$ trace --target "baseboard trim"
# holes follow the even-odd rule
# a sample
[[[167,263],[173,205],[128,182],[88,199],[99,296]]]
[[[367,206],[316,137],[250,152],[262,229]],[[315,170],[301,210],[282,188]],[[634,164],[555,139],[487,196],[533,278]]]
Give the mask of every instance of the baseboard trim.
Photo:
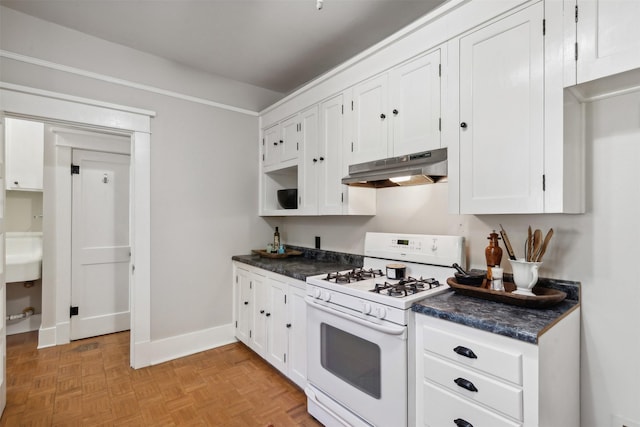
[[[40,327],[39,329],[38,342],[38,349],[56,346],[57,345],[56,338],[56,334],[57,328],[55,327],[44,328]]]
[[[237,341],[234,335],[235,330],[234,325],[231,323],[225,325],[194,332],[150,342],[151,355],[150,360],[151,365],[159,364],[168,361],[183,357],[224,345],[232,343]]]

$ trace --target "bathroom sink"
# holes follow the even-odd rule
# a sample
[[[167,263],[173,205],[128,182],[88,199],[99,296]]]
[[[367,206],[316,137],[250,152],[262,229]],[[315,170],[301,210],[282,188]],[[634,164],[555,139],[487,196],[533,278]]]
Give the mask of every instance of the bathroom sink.
[[[6,232],[6,271],[5,280],[7,283],[14,282],[20,282],[37,280],[41,277],[42,255],[42,232]]]

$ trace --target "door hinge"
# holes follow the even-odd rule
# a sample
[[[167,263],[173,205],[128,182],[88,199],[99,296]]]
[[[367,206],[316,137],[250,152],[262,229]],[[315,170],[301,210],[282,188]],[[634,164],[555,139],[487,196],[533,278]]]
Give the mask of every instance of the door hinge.
[[[344,105],[342,105],[341,108],[341,114],[344,114]]]
[[[544,173],[542,176],[542,190],[545,191],[546,191],[546,177]]]
[[[287,304],[287,295],[284,295],[284,304]]]
[[[286,363],[286,352],[283,356],[284,363]]]
[[[546,19],[543,19],[542,24],[543,37],[545,34],[546,36]]]
[[[262,154],[262,159],[263,163],[265,159],[265,155],[263,154]]]
[[[135,272],[135,264],[132,264],[132,274],[136,273]]]
[[[354,152],[354,144],[355,143],[351,142],[351,152]]]
[[[575,59],[577,62],[578,58],[578,42],[575,42]]]
[[[249,334],[250,339],[252,336],[252,332],[250,329]]]
[[[577,4],[575,7],[575,22],[578,23],[579,17],[579,8]]]
[[[238,280],[238,275],[237,274],[235,280],[236,278],[236,283],[238,283],[239,279]]]
[[[250,289],[252,289],[252,281],[250,281]]]
[[[263,147],[265,144],[265,140],[263,137],[262,142]]]
[[[70,306],[70,317],[79,315],[79,307],[77,306]]]
[[[71,174],[80,174],[80,166],[78,165],[71,164]]]
[[[441,74],[442,68],[440,63],[439,65],[439,77],[441,77],[441,76],[442,72]]]
[[[439,118],[438,121],[439,122],[438,127],[439,131],[441,131],[441,118]]]
[[[299,144],[297,141],[296,146],[296,151],[299,151]]]
[[[341,195],[341,203],[344,203],[344,192],[342,192]]]
[[[235,328],[239,327],[238,326],[238,322],[236,320],[235,322]]]

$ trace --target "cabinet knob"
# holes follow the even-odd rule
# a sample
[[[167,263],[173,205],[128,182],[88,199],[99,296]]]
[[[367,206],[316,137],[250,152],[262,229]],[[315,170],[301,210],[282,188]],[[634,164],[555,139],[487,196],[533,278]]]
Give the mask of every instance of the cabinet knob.
[[[285,141],[281,140],[279,142],[280,144],[284,144],[282,143]]]
[[[271,313],[266,313],[265,315],[268,317],[272,316],[271,315]]]
[[[260,310],[260,314],[264,314],[265,312],[265,310]]]
[[[316,163],[318,160],[319,159],[313,158],[313,162]]]
[[[293,325],[291,323],[287,323],[286,326],[288,328],[289,328]]]
[[[380,117],[381,119],[385,119],[386,117],[387,116],[383,113],[379,115],[381,116]]]
[[[273,144],[274,146],[278,146],[278,142],[274,142]]]
[[[460,418],[458,418],[454,420],[454,424],[455,423],[457,427],[473,427],[473,425],[465,420]]]
[[[467,128],[467,123],[465,122],[461,122],[460,127],[464,129],[465,128]]]
[[[320,161],[324,161],[325,160],[324,157],[320,157],[319,159]]]
[[[20,183],[18,181],[14,181],[14,185],[18,185]]]
[[[244,305],[248,305],[250,303],[248,301],[244,301]]]
[[[394,109],[392,112],[394,116],[397,116],[399,112],[398,111],[397,109]]]

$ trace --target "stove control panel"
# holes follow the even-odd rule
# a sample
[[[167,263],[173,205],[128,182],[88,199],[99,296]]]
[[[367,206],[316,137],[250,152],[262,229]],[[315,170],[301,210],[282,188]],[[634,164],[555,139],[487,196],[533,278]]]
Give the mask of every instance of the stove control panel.
[[[365,256],[412,262],[445,266],[451,266],[454,262],[464,266],[464,237],[460,236],[440,235],[428,235],[367,232],[365,238]]]

